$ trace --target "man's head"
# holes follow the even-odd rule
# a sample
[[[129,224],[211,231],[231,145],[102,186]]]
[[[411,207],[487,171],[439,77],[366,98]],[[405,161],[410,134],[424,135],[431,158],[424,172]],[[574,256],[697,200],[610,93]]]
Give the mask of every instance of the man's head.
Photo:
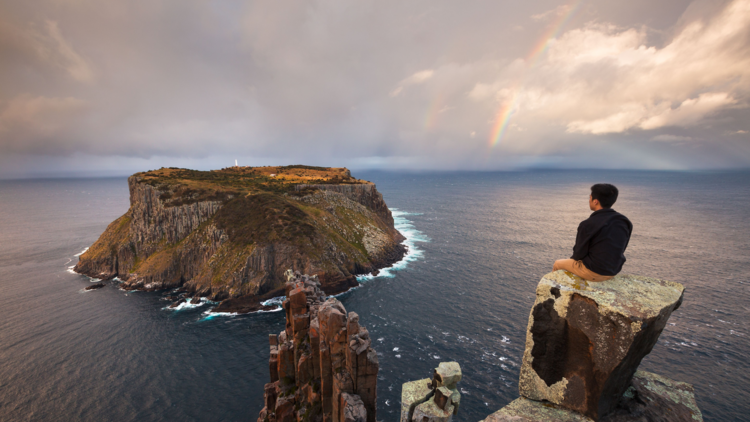
[[[597,210],[603,208],[611,208],[614,203],[615,203],[618,196],[618,190],[614,185],[608,184],[596,184],[591,187],[590,204],[590,210]]]

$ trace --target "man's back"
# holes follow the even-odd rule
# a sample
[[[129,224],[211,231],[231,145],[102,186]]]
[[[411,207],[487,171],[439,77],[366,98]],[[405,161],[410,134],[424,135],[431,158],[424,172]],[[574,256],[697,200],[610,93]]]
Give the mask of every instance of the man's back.
[[[624,252],[629,242],[633,226],[631,222],[623,215],[610,208],[603,208],[592,213],[590,217],[579,224],[574,251],[571,259],[582,262],[590,270],[600,275],[613,276],[620,272],[626,260]]]

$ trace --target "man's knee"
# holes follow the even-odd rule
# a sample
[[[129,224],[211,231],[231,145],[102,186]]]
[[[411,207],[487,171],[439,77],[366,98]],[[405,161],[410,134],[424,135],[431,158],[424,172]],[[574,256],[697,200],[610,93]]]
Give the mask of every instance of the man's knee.
[[[564,263],[567,260],[561,259],[560,260],[556,260],[553,265],[553,271],[557,271],[558,270],[563,269]]]

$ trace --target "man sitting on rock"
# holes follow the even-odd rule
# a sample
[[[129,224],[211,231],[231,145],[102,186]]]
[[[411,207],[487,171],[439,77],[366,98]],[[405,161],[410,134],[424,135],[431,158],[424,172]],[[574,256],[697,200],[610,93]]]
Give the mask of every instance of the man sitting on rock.
[[[558,260],[554,262],[553,271],[566,270],[588,281],[601,282],[613,278],[621,269],[626,260],[624,253],[629,241],[632,230],[632,224],[625,216],[610,208],[618,197],[618,189],[610,184],[596,184],[591,187],[589,202],[590,208],[593,212],[590,217],[579,224],[576,241],[571,258]]]

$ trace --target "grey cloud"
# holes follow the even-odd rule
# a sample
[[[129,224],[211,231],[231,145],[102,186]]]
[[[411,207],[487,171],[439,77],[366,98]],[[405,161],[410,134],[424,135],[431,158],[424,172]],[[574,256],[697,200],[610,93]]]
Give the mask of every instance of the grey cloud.
[[[547,0],[531,3],[483,1],[464,2],[434,1],[257,1],[137,0],[126,2],[83,0],[43,0],[32,2],[0,1],[0,136],[0,177],[19,173],[21,168],[10,161],[71,169],[90,161],[94,167],[127,167],[209,163],[213,165],[238,157],[252,164],[295,162],[385,168],[435,168],[484,169],[555,165],[587,166],[591,160],[607,161],[615,153],[620,167],[699,167],[691,154],[671,151],[669,142],[652,142],[655,136],[683,136],[725,145],[709,149],[716,157],[712,166],[748,166],[741,136],[693,136],[692,132],[738,132],[736,111],[714,114],[716,128],[695,127],[679,134],[663,130],[641,136],[565,132],[569,123],[577,120],[541,105],[546,91],[566,95],[571,82],[553,68],[526,69],[524,60],[568,3]],[[569,20],[558,39],[574,30],[609,24],[619,33],[641,30],[659,49],[694,19],[695,9],[715,15],[725,8],[675,0],[654,4],[643,1],[625,3],[610,1],[587,3]],[[524,95],[525,105],[537,103],[536,113],[518,113],[509,132],[514,141],[490,150],[489,139],[501,102],[519,78],[537,84]],[[621,76],[603,61],[593,71],[604,91]],[[663,121],[681,122],[692,114],[674,112]],[[744,98],[732,90],[733,107],[744,106]],[[642,160],[643,154],[658,155],[658,160]]]

